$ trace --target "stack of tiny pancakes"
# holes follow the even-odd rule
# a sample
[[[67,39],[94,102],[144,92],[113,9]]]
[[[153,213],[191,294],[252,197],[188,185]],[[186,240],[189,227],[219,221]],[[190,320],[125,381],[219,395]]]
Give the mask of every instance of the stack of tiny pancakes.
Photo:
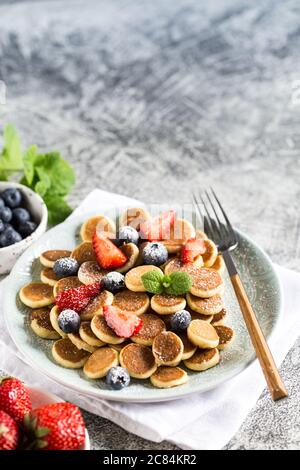
[[[92,300],[81,313],[81,324],[78,334],[65,334],[60,328],[58,322],[59,311],[55,304],[55,296],[61,291],[101,281],[107,272],[98,265],[92,243],[92,237],[99,223],[109,231],[115,233],[115,223],[102,215],[87,220],[80,229],[82,242],[71,251],[54,249],[45,252],[40,255],[41,271],[40,282],[33,282],[20,290],[20,299],[30,310],[31,327],[35,334],[44,339],[54,341],[52,348],[52,355],[55,362],[65,368],[82,369],[87,379],[99,379],[105,377],[110,368],[119,364],[127,369],[131,377],[138,379],[149,379],[154,387],[167,388],[185,384],[188,380],[187,369],[194,371],[204,371],[219,364],[220,360],[220,351],[227,347],[234,339],[234,333],[232,329],[224,325],[227,315],[222,298],[224,283],[222,276],[224,269],[224,262],[216,247],[201,230],[196,231],[191,223],[184,219],[177,219],[170,235],[170,239],[162,241],[169,253],[169,260],[162,266],[143,265],[142,250],[147,242],[141,242],[139,246],[129,243],[121,246],[129,260],[119,271],[125,274],[125,289],[115,294],[104,290]],[[188,273],[192,281],[190,292],[181,296],[174,296],[166,294],[149,294],[144,287],[141,278],[144,273],[153,270],[168,274],[177,271],[182,271]],[[121,338],[108,326],[103,315],[103,306],[114,305],[125,311],[139,316],[142,320],[142,327],[138,333],[129,339]],[[197,257],[193,263],[183,264],[180,258],[180,250],[185,240],[194,237],[203,239],[206,249],[205,255]],[[74,258],[81,264],[77,276],[59,279],[55,275],[53,267],[56,260],[70,256]],[[130,225],[137,229],[143,221],[148,220],[150,216],[146,210],[141,208],[131,208],[119,217],[119,225]],[[171,331],[170,321],[171,315],[183,309],[190,311],[192,320],[185,332],[177,333]],[[176,231],[179,227],[181,235],[180,239],[176,239]],[[182,363],[184,368],[178,367]]]

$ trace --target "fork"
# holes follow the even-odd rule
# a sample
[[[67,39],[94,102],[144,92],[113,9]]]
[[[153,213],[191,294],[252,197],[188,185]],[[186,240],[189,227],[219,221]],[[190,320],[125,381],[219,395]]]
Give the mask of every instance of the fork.
[[[273,400],[276,401],[288,396],[287,390],[277,368],[266,340],[250,302],[231,255],[230,252],[237,248],[238,244],[238,239],[234,230],[220,202],[213,189],[211,188],[210,192],[206,191],[202,194],[193,194],[193,199],[197,214],[200,220],[204,220],[204,229],[207,235],[218,247],[218,251],[222,254],[238,301],[257,356],[264,374]],[[202,204],[204,210],[200,209]]]

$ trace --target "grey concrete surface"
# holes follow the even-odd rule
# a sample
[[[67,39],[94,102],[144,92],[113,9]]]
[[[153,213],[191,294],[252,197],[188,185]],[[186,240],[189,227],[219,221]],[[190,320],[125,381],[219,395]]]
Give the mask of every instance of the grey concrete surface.
[[[7,103],[0,107],[0,123],[11,121],[17,126],[27,144],[36,143],[45,149],[56,148],[71,161],[77,171],[77,185],[69,201],[75,206],[95,186],[152,202],[189,202],[191,190],[213,185],[220,194],[237,227],[242,228],[280,264],[298,270],[300,258],[299,225],[300,137],[300,62],[300,3],[296,0],[256,0],[252,1],[232,0],[201,2],[194,0],[158,1],[110,0],[24,1],[0,1],[0,78],[7,86]],[[295,449],[300,447],[300,345],[299,341],[290,352],[282,367],[282,373],[291,391],[291,398],[275,406],[265,391],[240,430],[227,445],[227,449]],[[105,420],[85,413],[94,449],[172,449],[168,443],[153,444],[130,434]]]

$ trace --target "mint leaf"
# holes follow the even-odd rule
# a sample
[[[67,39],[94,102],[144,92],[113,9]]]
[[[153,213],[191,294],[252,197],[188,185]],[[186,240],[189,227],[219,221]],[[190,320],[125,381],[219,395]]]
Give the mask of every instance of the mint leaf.
[[[36,170],[39,176],[39,179],[44,179],[44,175],[46,174],[49,180],[52,193],[61,196],[65,196],[69,193],[73,186],[75,182],[75,175],[73,170],[67,161],[63,160],[58,152],[51,152],[43,155],[39,155],[36,164]]]
[[[8,175],[16,171],[22,171],[23,167],[22,153],[20,140],[16,130],[10,123],[4,127],[3,138],[3,147],[2,151],[0,155],[0,179],[7,179]]]
[[[58,224],[62,222],[72,213],[72,209],[67,203],[61,196],[50,194],[52,193],[47,193],[43,198],[46,205],[48,209],[49,223],[50,225],[54,225]]]
[[[27,185],[28,185],[32,186],[34,177],[35,169],[34,170],[35,163],[37,156],[37,146],[31,145],[27,150],[23,156],[24,172],[24,176],[27,183]]]
[[[162,284],[161,284],[164,277],[163,274],[158,271],[153,270],[153,271],[146,272],[146,273],[141,276],[141,278],[143,285],[148,292],[155,294],[160,294],[164,291]]]
[[[174,272],[170,274],[171,283],[170,286],[165,289],[166,293],[173,295],[181,295],[186,293],[190,290],[192,283],[190,276],[186,273],[177,271],[179,272]]]

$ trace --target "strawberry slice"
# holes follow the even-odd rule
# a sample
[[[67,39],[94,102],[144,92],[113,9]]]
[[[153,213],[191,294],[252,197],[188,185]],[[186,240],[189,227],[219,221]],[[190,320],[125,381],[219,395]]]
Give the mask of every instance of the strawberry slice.
[[[95,232],[93,239],[93,247],[96,254],[97,260],[102,269],[114,269],[118,268],[122,266],[126,263],[128,259],[126,255],[108,238],[102,235]]]
[[[205,253],[206,249],[204,241],[200,239],[192,238],[188,240],[187,240],[184,246],[182,247],[181,252],[181,260],[184,264],[188,263],[192,263],[198,255],[201,255]]]
[[[138,333],[142,326],[142,320],[137,316],[131,313],[125,312],[117,307],[111,306],[103,306],[103,314],[108,325],[114,331],[117,336],[125,338],[129,338],[134,335]]]
[[[140,228],[141,234],[143,238],[152,241],[157,240],[170,239],[170,229],[174,224],[176,215],[174,210],[162,212],[157,216],[142,224]]]
[[[67,309],[73,310],[79,313],[87,306],[91,299],[95,297],[99,294],[101,287],[101,283],[98,282],[93,284],[85,285],[72,289],[67,290],[59,292],[55,299],[55,303],[60,311]]]

